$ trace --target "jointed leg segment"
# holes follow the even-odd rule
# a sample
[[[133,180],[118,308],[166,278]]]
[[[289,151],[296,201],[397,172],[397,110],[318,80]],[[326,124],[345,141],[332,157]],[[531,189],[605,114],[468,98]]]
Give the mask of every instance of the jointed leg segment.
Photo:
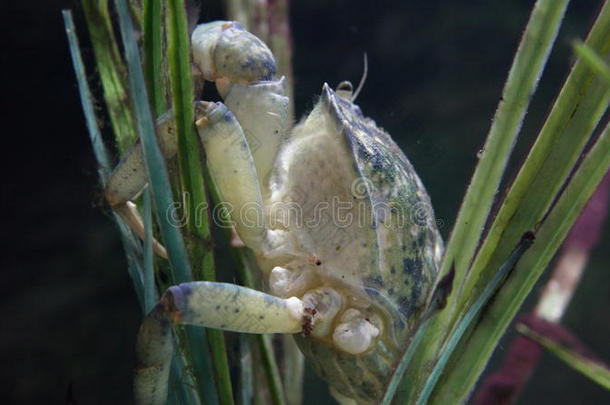
[[[248,246],[256,250],[261,246],[265,239],[266,223],[264,210],[259,182],[252,154],[241,126],[232,113],[221,103],[198,102],[196,109],[196,124],[201,141],[206,152],[207,164],[211,174],[220,192],[222,200],[230,211],[236,229],[242,241]]]
[[[273,56],[264,43],[234,22],[216,22],[199,26],[192,34],[193,61],[205,80],[215,81],[229,109],[222,103],[197,103],[197,128],[207,156],[207,164],[221,194],[222,201],[230,206],[232,219],[242,241],[256,252],[274,250],[285,245],[277,231],[267,229],[262,190],[275,161],[277,153],[288,127],[288,100],[284,95],[284,79],[274,80],[276,67]],[[283,299],[232,284],[208,282],[194,282],[171,287],[143,322],[137,338],[137,367],[134,385],[137,404],[165,404],[169,371],[173,350],[173,324],[189,324],[247,333],[300,333],[303,327],[303,303],[296,297]],[[148,181],[141,147],[137,144],[115,170],[106,188],[106,196],[110,204],[125,217],[136,232],[142,228],[137,212],[129,208],[129,202],[139,194]],[[169,158],[177,153],[177,141],[171,112],[160,118],[157,129],[157,138],[164,155]]]
[[[188,324],[246,333],[299,333],[302,329],[304,311],[302,301],[295,297],[282,299],[254,290],[232,284],[209,282],[193,282],[170,287],[155,308],[145,319],[139,331],[136,348],[137,364],[134,385],[137,404],[164,404],[167,397],[167,387],[173,348],[172,326],[176,324]]]

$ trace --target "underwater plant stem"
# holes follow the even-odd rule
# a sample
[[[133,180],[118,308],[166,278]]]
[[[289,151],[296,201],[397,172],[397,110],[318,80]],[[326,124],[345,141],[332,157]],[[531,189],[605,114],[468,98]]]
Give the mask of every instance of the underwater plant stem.
[[[130,98],[128,93],[127,70],[119,51],[118,42],[115,37],[111,18],[108,6],[108,0],[83,0],[82,4],[89,34],[93,48],[96,64],[103,90],[103,95],[117,144],[121,152],[125,151],[134,143],[137,138],[136,126],[133,109],[130,103]]]
[[[438,280],[443,279],[455,266],[455,281],[454,292],[449,296],[446,308],[431,319],[422,347],[415,353],[396,392],[395,403],[411,401],[418,397],[427,383],[431,365],[435,364],[448,346],[449,337],[470,308],[462,308],[462,302],[467,299],[471,305],[477,300],[485,285],[475,289],[469,284],[470,278],[478,279],[480,275],[472,272],[472,260],[478,253],[485,224],[489,219],[489,214],[528,107],[555,39],[569,0],[537,0],[516,53],[480,159],[464,198],[446,250]],[[487,272],[489,282],[511,251],[502,254],[502,260],[494,266],[480,269]],[[517,239],[504,246],[509,250],[517,243]],[[458,381],[452,381],[446,388],[460,385]],[[519,237],[528,229],[520,228]],[[496,236],[488,232],[486,239]]]
[[[163,56],[163,41],[162,6],[160,0],[144,0],[143,5],[143,37],[144,69],[153,111],[157,118],[166,111],[165,88],[166,83],[165,79],[166,75],[162,68]]]
[[[195,271],[194,278],[198,280],[215,281],[214,261],[209,220],[206,209],[201,214],[201,207],[207,207],[206,189],[202,173],[202,166],[199,154],[200,147],[194,128],[194,113],[193,109],[194,93],[191,70],[190,53],[190,42],[188,32],[188,23],[183,0],[170,0],[168,4],[168,56],[170,71],[170,79],[178,140],[178,159],[182,192],[186,200],[187,232],[191,240],[189,247]],[[219,400],[222,405],[230,405],[234,403],[224,335],[222,331],[209,329],[206,334],[211,354]]]
[[[536,306],[531,316],[553,323],[559,323],[570,302],[572,296],[578,285],[588,260],[591,249],[596,245],[601,234],[601,229],[608,214],[608,204],[610,196],[610,171],[600,184],[567,237],[556,265],[550,278],[547,282]],[[534,371],[543,352],[542,347],[537,343],[526,336],[520,335],[515,338],[506,352],[501,369],[492,374],[485,380],[475,396],[474,405],[489,405],[501,403],[513,403],[523,390]]]

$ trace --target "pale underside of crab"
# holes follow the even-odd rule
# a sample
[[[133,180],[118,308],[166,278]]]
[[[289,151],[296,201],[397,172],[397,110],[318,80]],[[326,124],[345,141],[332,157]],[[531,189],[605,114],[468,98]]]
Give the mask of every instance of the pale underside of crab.
[[[325,84],[316,107],[293,128],[288,121],[288,100],[284,95],[284,78],[277,78],[274,58],[265,44],[236,23],[219,21],[198,26],[191,36],[194,66],[203,79],[215,82],[225,103],[196,102],[196,125],[207,159],[207,164],[241,241],[255,252],[268,292],[262,292],[231,284],[211,282],[194,282],[171,287],[144,321],[137,341],[136,401],[140,404],[162,404],[166,401],[172,346],[172,324],[189,324],[245,333],[290,333],[320,376],[330,384],[332,394],[342,403],[374,404],[379,401],[400,357],[421,320],[436,276],[443,249],[427,194],[413,167],[391,138],[353,104],[351,86],[343,83],[336,92]],[[147,184],[141,148],[137,144],[116,168],[105,192],[110,204],[122,210]],[[171,113],[160,118],[157,130],[160,147],[168,158],[177,153],[175,131]]]

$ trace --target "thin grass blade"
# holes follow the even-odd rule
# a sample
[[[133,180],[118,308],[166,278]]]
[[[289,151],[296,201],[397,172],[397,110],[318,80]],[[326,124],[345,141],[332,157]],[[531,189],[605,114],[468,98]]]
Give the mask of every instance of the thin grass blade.
[[[606,82],[610,83],[610,68],[603,58],[594,51],[591,47],[586,44],[576,40],[573,44],[574,52],[579,56],[581,61],[585,64],[596,74],[604,78]]]
[[[282,348],[281,369],[285,395],[287,405],[301,405],[303,398],[303,387],[304,369],[305,363],[304,358],[293,337],[289,335],[280,336]]]
[[[403,403],[410,399],[415,398],[424,385],[428,374],[422,371],[430,368],[430,364],[436,361],[446,339],[457,319],[455,311],[461,294],[465,293],[464,284],[492,205],[531,98],[543,70],[568,4],[568,0],[538,0],[531,15],[514,60],[480,160],[461,206],[447,249],[439,277],[441,279],[455,266],[456,291],[449,297],[446,308],[432,319],[421,347],[415,354],[398,388],[395,403]]]
[[[143,276],[144,298],[144,314],[148,314],[153,309],[157,302],[157,292],[155,284],[153,253],[152,213],[152,203],[149,190],[145,190],[142,197],[142,214],[144,226],[143,257]]]
[[[569,179],[570,171],[581,154],[592,132],[607,109],[610,98],[610,86],[601,78],[595,76],[587,64],[579,61],[575,65],[562,90],[539,136],[526,161],[509,192],[472,267],[471,277],[464,290],[470,292],[480,290],[488,281],[492,270],[498,267],[503,257],[507,256],[507,248],[519,234],[528,230],[535,230],[544,222],[549,210],[565,182]],[[591,32],[587,41],[594,51],[606,56],[610,55],[610,42],[606,40],[610,34],[610,7],[606,4]],[[475,367],[468,367],[478,378],[485,361],[476,362],[481,368],[474,372]],[[466,299],[458,304],[464,311],[470,306]],[[469,375],[468,384],[474,384],[476,377]],[[485,352],[481,350],[477,353],[482,359]],[[475,331],[478,335],[483,331]],[[464,381],[460,376],[457,380]],[[487,355],[491,355],[491,349]],[[460,375],[464,373],[456,371]]]
[[[480,375],[499,340],[533,286],[549,263],[588,200],[610,168],[610,123],[576,171],[557,202],[553,207],[536,233],[536,240],[533,246],[525,253],[508,280],[487,308],[485,313],[467,340],[455,351],[435,392],[431,398],[433,402],[454,401],[465,400]]]
[[[153,117],[150,108],[137,44],[135,40],[133,26],[125,0],[116,0],[116,5],[128,69],[131,93],[136,114],[137,127],[142,142],[146,166],[156,211],[156,216],[169,256],[174,282],[180,283],[192,281],[192,273],[185,245],[179,228],[171,224],[167,211],[175,206],[164,160],[156,140]],[[205,331],[200,328],[185,327],[189,355],[188,359],[199,388],[200,393],[207,403],[214,404],[218,402],[212,374],[209,354],[203,344],[205,340]]]
[[[264,370],[265,369],[266,376],[271,379],[269,381],[271,397],[273,405],[285,405],[286,403],[285,394],[283,389],[279,370],[273,349],[270,335],[259,335],[257,340],[262,357]]]
[[[459,343],[467,329],[472,326],[473,322],[484,307],[498,290],[512,269],[525,252],[534,243],[533,234],[526,233],[520,242],[513,251],[505,263],[497,271],[492,279],[485,287],[466,315],[457,323],[456,327],[448,339],[445,347],[434,367],[420,395],[417,400],[417,405],[426,405],[432,392],[436,386],[454,349]]]
[[[129,81],[136,114],[137,127],[141,137],[149,181],[153,194],[158,222],[169,253],[171,263],[176,275],[176,282],[185,282],[191,280],[191,269],[183,240],[179,229],[170,223],[166,211],[175,206],[171,190],[164,159],[156,141],[154,121],[149,106],[146,88],[142,71],[138,47],[134,37],[134,33],[129,13],[124,0],[117,0],[116,3],[127,62],[129,69]]]
[[[381,405],[389,405],[394,402],[394,398],[397,394],[397,391],[408,368],[415,354],[419,349],[423,339],[426,335],[429,325],[430,319],[422,324],[411,341],[406,352],[402,357],[387,388],[381,403]]]
[[[135,141],[137,137],[133,112],[129,100],[127,78],[127,72],[117,44],[109,11],[107,0],[83,0],[82,3],[87,25],[93,48],[97,68],[102,85],[104,98],[117,144],[121,152],[127,150]]]
[[[240,405],[249,405],[252,403],[254,388],[253,368],[251,344],[252,337],[242,333],[239,337],[239,352],[240,356],[239,369],[239,401]]]
[[[94,151],[98,165],[98,172],[101,186],[104,187],[110,174],[110,160],[105,146],[102,140],[93,103],[93,98],[86,77],[86,73],[82,58],[74,25],[71,11],[63,9],[62,13],[69,44],[71,56],[77,79],[81,102],[83,109],[90,138]],[[114,214],[114,218],[119,228],[128,263],[128,273],[131,279],[139,301],[142,305],[144,298],[144,289],[142,281],[143,269],[141,265],[141,249],[128,228],[118,216]]]
[[[500,266],[509,246],[523,232],[531,230],[536,232],[537,240],[535,246],[523,257],[523,263],[535,253],[543,254],[539,247],[551,243],[538,235],[544,229],[548,229],[548,219],[560,208],[554,205],[566,182],[570,181],[560,200],[566,205],[565,193],[574,186],[576,178],[570,179],[572,170],[603,113],[607,110],[610,97],[610,88],[601,77],[595,76],[587,65],[579,61],[575,65],[562,90],[537,140],[498,213],[472,267],[471,273],[464,290],[468,294],[457,304],[463,313],[469,308],[471,300],[467,296],[475,296],[489,281],[494,269]],[[498,312],[492,315],[490,310],[473,331],[471,336],[458,346],[433,397],[440,401],[458,398],[466,398],[491,355],[495,345],[527,293],[548,262],[540,259],[535,265],[524,267],[519,263],[515,272],[498,296],[505,296],[506,291],[512,291],[502,307],[496,307],[498,298],[492,303]],[[607,3],[602,10],[587,39],[587,44],[598,53],[607,57],[610,53],[610,8]],[[603,164],[604,158],[598,155],[596,165]],[[594,149],[599,151],[603,142],[601,138]],[[589,162],[593,155],[593,149],[585,160]],[[582,173],[585,167],[583,163],[576,173]],[[477,346],[473,346],[473,336],[477,337]],[[562,220],[566,221],[569,216],[565,211]],[[582,195],[573,194],[573,198],[581,198]],[[554,253],[556,248],[550,248],[549,252]],[[573,221],[561,223],[571,225]],[[515,280],[520,280],[522,284],[518,285]],[[461,366],[468,363],[467,369]],[[523,270],[527,276],[521,274]]]
[[[143,5],[143,45],[145,77],[147,82],[149,93],[155,116],[159,116],[165,112],[167,108],[166,97],[166,73],[163,68],[163,20],[162,16],[163,2],[156,0],[144,0]]]
[[[107,151],[102,141],[93,106],[91,93],[86,79],[86,75],[79,49],[71,12],[64,9],[63,15],[70,46],[70,50],[78,81],[81,100],[87,123],[88,129],[98,165],[98,170],[102,187],[104,187],[110,173],[110,165]],[[156,298],[154,284],[154,276],[152,272],[152,238],[147,237],[145,243],[149,250],[145,255],[143,264],[142,249],[127,226],[118,215],[114,214],[114,219],[119,229],[128,264],[128,273],[132,280],[140,305],[145,310],[155,303]],[[173,390],[167,403],[174,405],[189,403],[195,405],[199,403],[198,399],[193,394],[192,390],[186,390],[183,382],[189,379],[182,374],[185,367],[183,359],[179,353],[172,361],[172,374],[171,378],[172,384],[178,388]],[[150,218],[147,191],[144,200],[144,214],[145,228],[149,230]],[[146,257],[150,257],[151,264],[148,266]],[[147,230],[147,235],[151,232]]]
[[[188,233],[192,238],[189,248],[194,266],[195,278],[210,281],[215,281],[214,260],[207,210],[201,209],[208,207],[199,152],[200,148],[194,128],[194,115],[193,111],[194,93],[190,55],[190,44],[187,19],[183,0],[170,0],[168,4],[168,45],[170,80],[172,91],[173,109],[175,114],[178,140],[178,159],[182,191],[186,199],[187,225]],[[212,357],[219,400],[222,405],[230,405],[234,404],[231,379],[226,351],[226,345],[223,331],[209,329],[206,333]]]
[[[537,342],[560,359],[569,366],[578,371],[593,381],[610,391],[610,368],[601,363],[567,348],[558,342],[550,338],[537,333],[523,324],[519,324],[516,328],[520,333]]]
[[[607,110],[610,99],[610,87],[603,78],[597,75],[585,62],[577,60],[524,164],[509,191],[506,198],[472,267],[472,276],[467,282],[466,291],[479,290],[491,276],[484,270],[497,268],[508,254],[508,246],[515,243],[523,232],[535,229],[542,220],[570,175],[573,168],[602,117]],[[591,49],[603,57],[610,57],[610,4],[606,3],[591,31],[586,42]],[[468,306],[468,296],[459,302],[460,310]]]
[[[85,117],[88,131],[98,165],[98,172],[100,179],[101,185],[105,186],[111,171],[110,161],[107,150],[102,140],[93,103],[93,98],[87,80],[86,72],[82,58],[74,24],[71,10],[62,10],[62,14],[63,18],[71,56],[77,79],[81,103]]]
[[[461,287],[468,274],[470,264],[478,246],[481,235],[499,185],[528,108],[556,37],[569,0],[537,0],[511,67],[482,155],[460,210],[456,224],[447,248],[443,264],[443,274],[447,273],[451,264],[455,264],[456,291],[451,300],[456,301],[462,292]]]
[[[280,370],[276,359],[271,340],[271,336],[267,335],[256,335],[252,337],[261,354],[262,361],[262,367],[267,381],[272,403],[272,405],[285,405],[287,404],[285,391],[280,374]],[[235,256],[238,263],[238,275],[243,285],[252,288],[256,288],[253,275],[254,259],[250,256],[249,252],[242,248],[234,248]]]

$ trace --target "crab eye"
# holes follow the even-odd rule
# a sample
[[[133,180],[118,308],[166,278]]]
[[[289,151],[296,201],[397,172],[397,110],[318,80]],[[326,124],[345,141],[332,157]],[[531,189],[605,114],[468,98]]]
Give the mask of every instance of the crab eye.
[[[343,81],[337,86],[336,91],[337,95],[345,99],[350,100],[352,99],[353,91],[353,86],[351,82],[347,81]]]

